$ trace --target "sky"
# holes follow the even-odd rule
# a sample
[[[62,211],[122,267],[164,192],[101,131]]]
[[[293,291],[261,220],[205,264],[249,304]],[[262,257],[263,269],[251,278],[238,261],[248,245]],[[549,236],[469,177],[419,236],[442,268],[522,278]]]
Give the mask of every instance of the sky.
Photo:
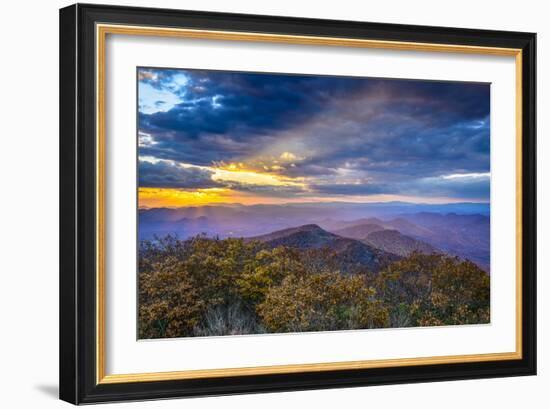
[[[257,73],[198,70],[138,68],[138,105],[139,207],[170,207],[218,204],[275,204],[305,202],[374,202],[397,201],[426,203],[489,202],[490,193],[490,84],[476,83]]]

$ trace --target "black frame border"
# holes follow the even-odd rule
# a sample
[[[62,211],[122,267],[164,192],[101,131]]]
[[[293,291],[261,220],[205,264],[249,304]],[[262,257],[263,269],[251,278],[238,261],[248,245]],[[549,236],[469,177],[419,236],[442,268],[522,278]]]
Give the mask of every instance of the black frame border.
[[[119,401],[301,390],[497,377],[536,375],[536,34],[532,33],[481,30],[312,19],[128,7],[76,4],[60,10],[60,328],[60,399],[76,404]],[[194,28],[199,29],[378,40],[511,48],[522,49],[522,255],[522,335],[523,355],[521,360],[445,364],[269,375],[258,375],[185,380],[110,384],[96,384],[96,122],[95,23]]]

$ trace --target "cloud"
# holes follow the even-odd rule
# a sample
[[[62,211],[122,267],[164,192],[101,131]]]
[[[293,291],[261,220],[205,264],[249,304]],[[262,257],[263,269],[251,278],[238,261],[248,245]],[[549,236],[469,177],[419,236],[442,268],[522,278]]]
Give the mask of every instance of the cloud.
[[[443,196],[455,198],[460,198],[472,200],[488,200],[490,195],[490,177],[486,176],[482,177],[466,177],[444,178],[446,177],[420,179],[414,183],[410,184],[406,187],[408,194],[422,194],[426,195],[426,191],[431,196]]]
[[[427,178],[412,179],[405,181],[396,181],[388,183],[376,182],[366,182],[354,184],[323,184],[310,187],[319,194],[340,195],[373,195],[380,194],[410,196],[417,196],[429,198],[443,197],[460,199],[485,201],[489,199],[490,187],[490,177],[458,177],[454,178],[436,177],[431,177]]]
[[[212,180],[213,172],[209,170],[193,167],[183,167],[176,163],[162,160],[155,163],[145,160],[139,160],[139,187],[145,187],[168,188],[195,189],[199,188],[203,189],[223,186],[223,184]]]
[[[155,145],[159,142],[156,142],[154,138],[149,134],[143,132],[139,132],[138,135],[138,144],[140,148],[143,147],[150,147]]]
[[[306,196],[307,192],[302,185],[271,185],[249,184],[234,182],[225,182],[225,187],[232,190],[240,192],[251,193],[259,196],[272,197],[287,197]]]
[[[314,191],[329,194],[377,194],[386,192],[423,195],[445,194],[450,197],[469,196],[489,197],[488,181],[464,180],[460,182],[441,179],[441,175],[489,173],[490,143],[490,84],[322,76],[265,74],[194,70],[139,69],[140,89],[139,132],[148,136],[140,146],[140,155],[205,167],[218,163],[244,163],[248,169],[290,178],[304,178]],[[206,177],[205,184],[213,183]]]
[[[391,193],[396,193],[394,187],[387,185],[372,183],[361,183],[357,184],[347,183],[337,183],[331,184],[312,185],[311,187],[315,192],[319,194],[342,195],[369,195]]]
[[[487,178],[491,177],[489,172],[484,172],[486,173],[473,173],[455,174],[443,175],[440,177],[447,180],[450,179],[480,179]]]

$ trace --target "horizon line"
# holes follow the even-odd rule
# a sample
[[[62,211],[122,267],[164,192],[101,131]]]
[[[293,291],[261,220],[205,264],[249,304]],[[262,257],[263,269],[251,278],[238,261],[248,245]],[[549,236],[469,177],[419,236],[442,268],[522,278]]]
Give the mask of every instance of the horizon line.
[[[311,202],[305,201],[303,202],[269,203],[244,204],[239,202],[229,203],[212,203],[201,205],[177,206],[138,206],[138,210],[157,209],[173,209],[190,208],[213,207],[225,207],[238,206],[247,207],[270,206],[286,206],[309,205],[330,205],[334,204],[341,205],[390,205],[394,204],[418,206],[436,206],[459,205],[490,205],[490,201],[485,202],[481,201],[448,202],[444,203],[414,202],[397,201],[375,202],[346,202],[342,201],[320,202]]]

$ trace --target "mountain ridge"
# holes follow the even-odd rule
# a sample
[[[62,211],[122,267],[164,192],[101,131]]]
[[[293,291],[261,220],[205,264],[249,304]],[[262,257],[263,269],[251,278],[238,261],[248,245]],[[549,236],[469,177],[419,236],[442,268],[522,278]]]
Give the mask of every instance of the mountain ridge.
[[[334,253],[335,261],[342,265],[342,270],[349,272],[354,269],[365,267],[369,270],[375,272],[386,266],[390,262],[398,260],[400,257],[396,255],[373,247],[366,243],[356,240],[339,236],[333,233],[327,231],[315,224],[308,224],[273,232],[265,235],[246,238],[247,241],[259,241],[273,248],[282,246],[304,250],[310,250],[329,251]]]
[[[427,254],[442,253],[442,252],[431,245],[403,234],[397,230],[391,229],[386,229],[372,232],[364,239],[362,241],[378,249],[404,257],[408,257],[411,253],[416,252]]]

